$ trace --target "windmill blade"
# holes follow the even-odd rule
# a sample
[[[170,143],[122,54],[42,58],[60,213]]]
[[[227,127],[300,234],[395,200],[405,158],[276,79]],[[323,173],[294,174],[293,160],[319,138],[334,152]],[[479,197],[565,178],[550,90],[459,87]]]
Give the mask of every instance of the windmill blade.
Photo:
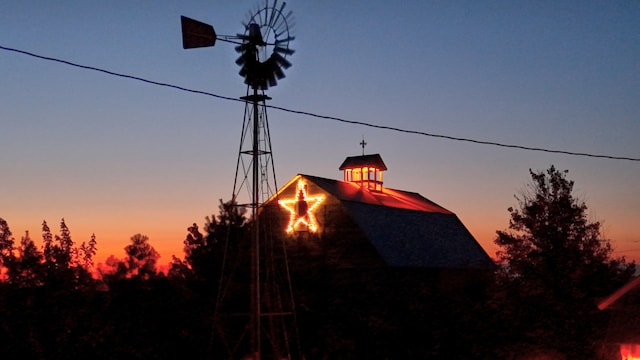
[[[292,11],[289,11],[285,17],[287,25],[288,30],[294,29],[296,24],[295,19],[295,18]]]
[[[295,51],[295,50],[287,48],[279,47],[280,46],[275,46],[273,50],[275,52],[285,55],[292,55]]]
[[[272,87],[277,85],[277,80],[275,75],[274,72],[270,71],[268,74],[267,82],[268,86],[272,86]]]
[[[276,65],[273,72],[277,79],[282,79],[286,77],[285,74],[280,67]]]
[[[251,62],[252,57],[250,52],[246,51],[246,46],[244,45],[240,45],[236,47],[236,51],[237,51],[241,54],[235,61],[237,65],[245,66],[243,65],[250,62]]]
[[[286,69],[288,69],[291,65],[291,63],[278,53],[274,52],[271,56],[269,60],[271,60],[273,61],[280,66],[281,66]]]
[[[284,39],[279,39],[275,41],[275,44],[276,46],[281,44],[290,42],[291,41],[295,40],[295,38],[294,36],[290,36]],[[281,33],[279,34],[275,34],[276,38],[283,34]]]
[[[246,77],[247,73],[248,72],[246,67],[242,66],[239,72],[239,75],[243,77]]]
[[[294,19],[293,16],[293,12],[294,11],[290,10],[285,17],[287,23],[293,23]],[[293,26],[289,25],[290,28]]]
[[[214,28],[210,25],[181,15],[182,38],[184,50],[185,49],[214,46],[216,41],[216,34]]]
[[[272,9],[270,17],[268,22],[267,25],[270,28],[272,28],[274,24],[274,20],[276,19],[276,14],[277,0],[274,0],[274,2],[272,6]],[[286,4],[285,2],[283,5]]]
[[[268,71],[270,77],[274,77],[276,79],[281,79],[285,77],[285,75],[282,69],[280,64],[281,60],[277,54],[274,54],[264,63],[265,67],[265,71]],[[276,83],[277,85],[277,80]],[[271,85],[274,86],[276,85]]]
[[[234,48],[237,53],[245,53],[247,49],[247,44],[242,44],[240,45],[239,45]]]
[[[261,17],[263,16],[260,16],[260,24],[264,25],[268,25],[268,18],[271,10],[271,14],[273,11],[269,5],[269,1],[267,0],[265,4],[264,11],[260,12],[264,14],[264,18]]]
[[[242,65],[246,64],[246,60],[244,55],[242,55],[236,59],[235,63],[240,66],[244,66]]]

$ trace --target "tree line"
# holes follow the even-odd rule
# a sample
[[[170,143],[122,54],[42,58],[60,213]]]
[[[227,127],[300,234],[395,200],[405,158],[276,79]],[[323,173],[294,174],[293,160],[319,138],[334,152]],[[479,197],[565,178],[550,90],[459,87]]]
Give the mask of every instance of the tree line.
[[[531,181],[516,198],[517,205],[509,208],[508,229],[496,231],[495,242],[500,248],[495,269],[485,281],[468,285],[449,294],[436,292],[424,271],[412,276],[411,269],[384,270],[374,274],[336,272],[312,249],[291,249],[294,290],[298,306],[302,349],[308,359],[317,358],[518,358],[516,354],[544,352],[566,357],[614,359],[617,351],[606,337],[609,315],[596,309],[597,302],[630,279],[636,264],[614,256],[610,241],[602,236],[599,222],[589,221],[587,204],[573,196],[574,182],[568,179],[567,173],[552,166],[544,171],[530,171]],[[96,269],[93,259],[99,247],[95,235],[79,244],[73,241],[64,219],[60,222],[59,233],[54,236],[46,221],[42,225],[42,246],[37,246],[28,233],[16,241],[6,221],[0,218],[0,355],[3,359],[24,358],[44,359],[71,358],[123,359],[170,358],[190,354],[190,358],[226,358],[214,340],[214,311],[224,256],[237,257],[242,253],[251,224],[243,209],[230,202],[219,201],[218,215],[206,216],[202,229],[195,223],[188,227],[183,244],[184,258],[173,257],[167,274],[157,272],[158,254],[144,234],[134,234],[125,248],[125,258],[109,257],[104,267]],[[334,239],[323,239],[323,244],[331,244]]]

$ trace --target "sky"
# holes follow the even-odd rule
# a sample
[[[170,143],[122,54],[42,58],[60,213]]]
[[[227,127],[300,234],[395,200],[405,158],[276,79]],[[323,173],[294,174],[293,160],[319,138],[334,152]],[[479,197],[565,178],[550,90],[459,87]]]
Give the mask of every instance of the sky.
[[[277,86],[268,90],[269,105],[361,122],[459,138],[572,152],[640,158],[640,3],[636,1],[334,1],[291,1],[285,6],[294,13],[291,66]],[[27,231],[38,241],[44,219],[56,234],[63,217],[76,243],[88,241],[94,232],[98,242],[98,262],[112,255],[122,257],[131,235],[145,234],[167,263],[173,254],[182,258],[182,243],[192,222],[203,226],[205,216],[218,213],[218,201],[231,199],[244,110],[244,104],[82,69],[0,49],[0,216],[7,221],[17,240]],[[418,193],[457,214],[490,256],[496,256],[495,231],[508,229],[509,208],[530,181],[529,170],[544,170],[553,164],[575,182],[574,194],[589,207],[589,220],[602,222],[602,234],[611,241],[616,255],[640,261],[640,162],[524,150],[397,132],[269,109],[268,114],[277,183],[284,184],[298,173],[342,180],[338,167],[347,156],[360,155],[363,136],[367,144],[366,153],[379,153],[387,165],[384,186]],[[236,99],[246,93],[232,44],[218,42],[214,47],[183,50],[179,17],[183,15],[214,25],[218,35],[244,33],[242,22],[261,3],[255,0],[215,1],[39,1],[4,1],[0,6],[0,46]]]

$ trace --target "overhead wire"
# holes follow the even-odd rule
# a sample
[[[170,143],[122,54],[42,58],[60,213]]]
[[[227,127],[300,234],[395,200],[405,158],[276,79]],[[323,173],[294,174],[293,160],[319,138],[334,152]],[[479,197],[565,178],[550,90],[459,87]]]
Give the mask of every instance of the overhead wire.
[[[602,154],[597,154],[562,150],[511,144],[438,134],[415,130],[404,129],[385,125],[381,125],[331,116],[323,115],[305,111],[295,110],[273,105],[266,105],[266,107],[276,110],[311,117],[379,129],[443,139],[470,143],[531,151],[595,158],[640,162],[640,158]],[[7,47],[0,45],[0,50],[10,51],[43,60],[55,62],[87,70],[97,71],[108,75],[130,79],[158,86],[171,88],[182,91],[213,97],[218,99],[241,102],[245,103],[245,100],[232,97],[224,96],[200,90],[196,90],[176,85],[151,80],[132,75],[124,74],[91,66],[83,65],[60,59],[41,55],[18,49]]]
[[[271,105],[266,105],[270,108],[293,113],[342,122],[346,123],[399,132],[420,135],[457,141],[468,142],[478,144],[525,150],[560,154],[578,156],[619,160],[624,160],[640,162],[640,158],[627,157],[623,156],[617,156],[560,150],[549,149],[543,148],[501,143],[496,142],[472,139],[439,134],[429,133],[421,131],[404,129],[383,125],[372,124],[359,121],[343,119],[335,117],[315,114],[307,112],[288,109]]]

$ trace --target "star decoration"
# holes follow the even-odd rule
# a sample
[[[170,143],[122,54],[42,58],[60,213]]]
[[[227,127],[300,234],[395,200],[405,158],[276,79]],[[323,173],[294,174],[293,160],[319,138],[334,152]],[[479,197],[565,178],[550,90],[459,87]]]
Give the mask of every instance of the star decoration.
[[[313,212],[324,200],[325,196],[321,195],[310,197],[307,194],[306,185],[302,180],[298,180],[296,194],[295,198],[279,200],[279,205],[288,210],[290,214],[289,221],[286,230],[287,233],[292,233],[302,226],[305,226],[309,232],[315,233],[318,229],[318,225]]]

